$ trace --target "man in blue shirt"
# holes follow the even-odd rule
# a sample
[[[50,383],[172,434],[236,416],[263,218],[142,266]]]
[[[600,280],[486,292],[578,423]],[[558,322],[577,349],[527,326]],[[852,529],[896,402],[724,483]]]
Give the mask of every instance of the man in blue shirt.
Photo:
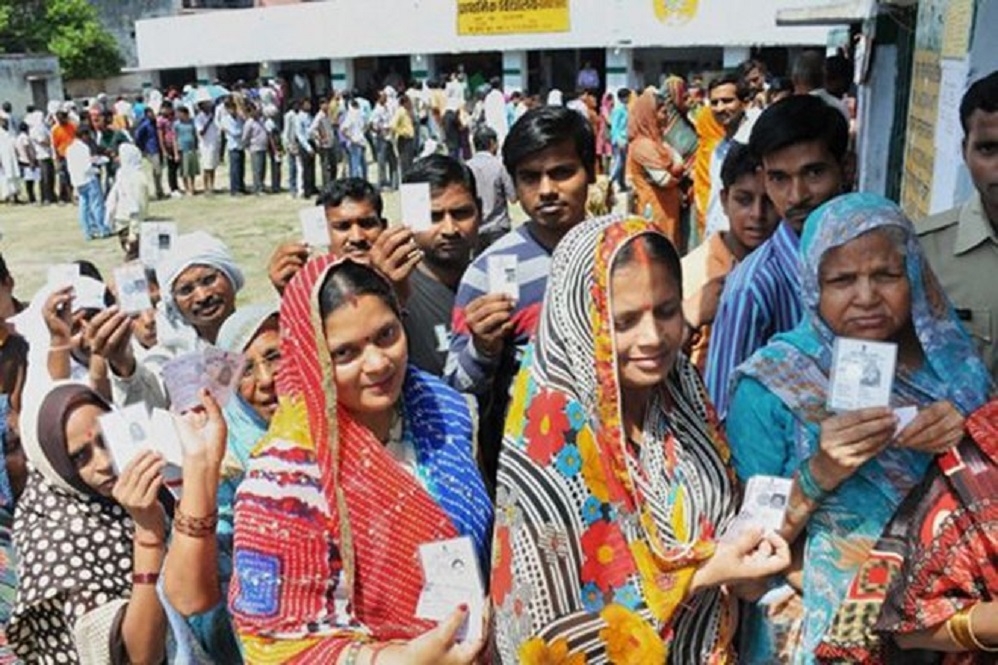
[[[134,137],[136,145],[151,165],[156,196],[159,200],[164,198],[162,183],[162,157],[154,110],[146,105],[144,109],[142,119],[137,126]]]
[[[628,103],[632,92],[627,88],[620,88],[617,93],[617,101],[610,114],[610,137],[612,149],[611,172],[610,176],[611,182],[616,182],[620,192],[626,191],[625,171],[628,143],[627,127],[628,123]]]
[[[782,220],[774,235],[734,270],[727,279],[713,327],[705,378],[708,390],[720,418],[726,418],[730,380],[735,368],[768,342],[773,335],[794,328],[802,317],[799,247],[799,236],[809,212],[846,190],[849,182],[847,161],[848,125],[840,113],[816,96],[802,95],[780,101],[763,112],[752,129],[748,147],[762,162],[766,192]]]

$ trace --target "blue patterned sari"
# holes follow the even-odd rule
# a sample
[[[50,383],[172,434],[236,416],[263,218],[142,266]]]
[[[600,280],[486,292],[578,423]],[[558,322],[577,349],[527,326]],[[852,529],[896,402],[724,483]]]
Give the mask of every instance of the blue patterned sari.
[[[818,449],[821,422],[831,415],[826,406],[834,334],[819,314],[819,268],[826,253],[874,230],[888,230],[906,257],[906,272],[911,294],[911,320],[924,357],[922,366],[911,371],[900,367],[894,379],[891,406],[924,406],[947,399],[965,416],[986,402],[992,381],[922,254],[911,223],[894,203],[872,194],[850,194],[836,198],[810,214],[802,238],[804,320],[793,330],[776,336],[736,371],[727,430],[737,471],[744,481],[756,474],[788,475]],[[930,454],[889,446],[831,493],[812,514],[806,529],[802,599],[786,588],[769,595],[750,611],[743,627],[742,662],[818,662],[815,653],[866,556],[909,491],[920,482],[931,460]],[[788,613],[774,610],[774,597],[784,609],[797,608],[798,615],[788,619]]]

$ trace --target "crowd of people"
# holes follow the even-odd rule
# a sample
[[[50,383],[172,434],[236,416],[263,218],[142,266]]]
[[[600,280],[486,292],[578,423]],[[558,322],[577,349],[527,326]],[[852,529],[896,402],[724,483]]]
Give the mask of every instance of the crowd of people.
[[[0,467],[0,662],[91,663],[436,663],[992,662],[998,647],[998,364],[997,303],[987,281],[998,265],[998,71],[975,81],[960,103],[964,157],[976,190],[965,206],[915,222],[880,195],[853,191],[850,114],[831,77],[814,78],[814,57],[804,54],[787,89],[756,60],[711,79],[702,105],[679,76],[641,91],[612,90],[599,110],[586,88],[567,105],[559,93],[542,105],[494,85],[472,104],[456,74],[422,115],[409,95],[385,88],[367,117],[360,97],[326,100],[282,100],[279,87],[254,94],[192,90],[193,109],[164,98],[158,110],[98,113],[78,123],[60,106],[46,135],[67,149],[46,178],[67,168],[82,211],[121,187],[143,158],[167,166],[170,190],[192,192],[200,168],[205,186],[225,153],[233,195],[241,193],[244,151],[249,149],[254,191],[263,191],[266,163],[279,189],[281,155],[289,158],[291,191],[316,200],[327,222],[328,250],[290,239],[273,250],[266,267],[274,292],[236,305],[244,274],[222,239],[201,230],[181,235],[144,270],[152,307],[128,314],[122,288],[83,260],[72,286],[50,282],[25,303],[14,296],[15,279],[0,259],[0,418],[6,464]],[[885,405],[831,408],[840,342],[895,346],[889,377],[852,377],[887,389]],[[200,389],[183,407],[169,376],[178,358],[220,350],[242,359],[231,397]],[[124,463],[103,424],[132,405],[169,410],[181,453],[171,459],[160,430]],[[405,183],[429,185],[430,227],[386,219],[382,194]],[[785,484],[777,525],[754,523],[747,488],[754,480]],[[143,234],[142,213],[129,212],[120,227],[87,211],[86,235]],[[427,545],[466,542],[471,560],[426,558]],[[119,133],[118,160],[92,161],[104,132]],[[466,579],[465,568],[477,569],[482,594],[430,581]],[[528,220],[513,226],[505,206],[517,200]],[[630,211],[606,215],[614,197],[627,195]],[[368,149],[379,166],[377,185],[366,174]],[[135,243],[126,242],[123,261],[135,261]],[[495,265],[516,268],[497,283]],[[95,289],[102,303],[76,303]]]

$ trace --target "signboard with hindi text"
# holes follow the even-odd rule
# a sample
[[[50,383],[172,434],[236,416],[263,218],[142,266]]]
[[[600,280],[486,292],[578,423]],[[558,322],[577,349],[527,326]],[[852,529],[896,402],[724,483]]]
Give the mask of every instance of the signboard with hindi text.
[[[457,34],[463,36],[558,32],[566,32],[570,30],[569,15],[569,0],[457,0]]]

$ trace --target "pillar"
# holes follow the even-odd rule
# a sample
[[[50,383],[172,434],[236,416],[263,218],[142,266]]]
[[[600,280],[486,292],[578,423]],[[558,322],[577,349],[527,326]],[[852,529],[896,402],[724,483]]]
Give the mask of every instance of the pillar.
[[[526,92],[528,88],[528,77],[527,52],[522,50],[516,50],[512,51],[502,51],[503,89],[507,94],[515,90]]]
[[[213,82],[217,77],[217,67],[213,66],[196,66],[196,80],[199,85],[206,85]]]
[[[725,69],[734,68],[751,57],[751,47],[724,47],[723,52],[723,65]]]
[[[336,91],[353,90],[355,81],[354,74],[354,63],[352,58],[332,58],[330,61],[330,80],[332,89]]]
[[[410,54],[410,66],[411,78],[420,84],[435,75],[435,67],[434,56],[431,54]]]
[[[633,89],[633,49],[624,47],[607,47],[605,57],[605,88],[609,93],[625,87]]]

